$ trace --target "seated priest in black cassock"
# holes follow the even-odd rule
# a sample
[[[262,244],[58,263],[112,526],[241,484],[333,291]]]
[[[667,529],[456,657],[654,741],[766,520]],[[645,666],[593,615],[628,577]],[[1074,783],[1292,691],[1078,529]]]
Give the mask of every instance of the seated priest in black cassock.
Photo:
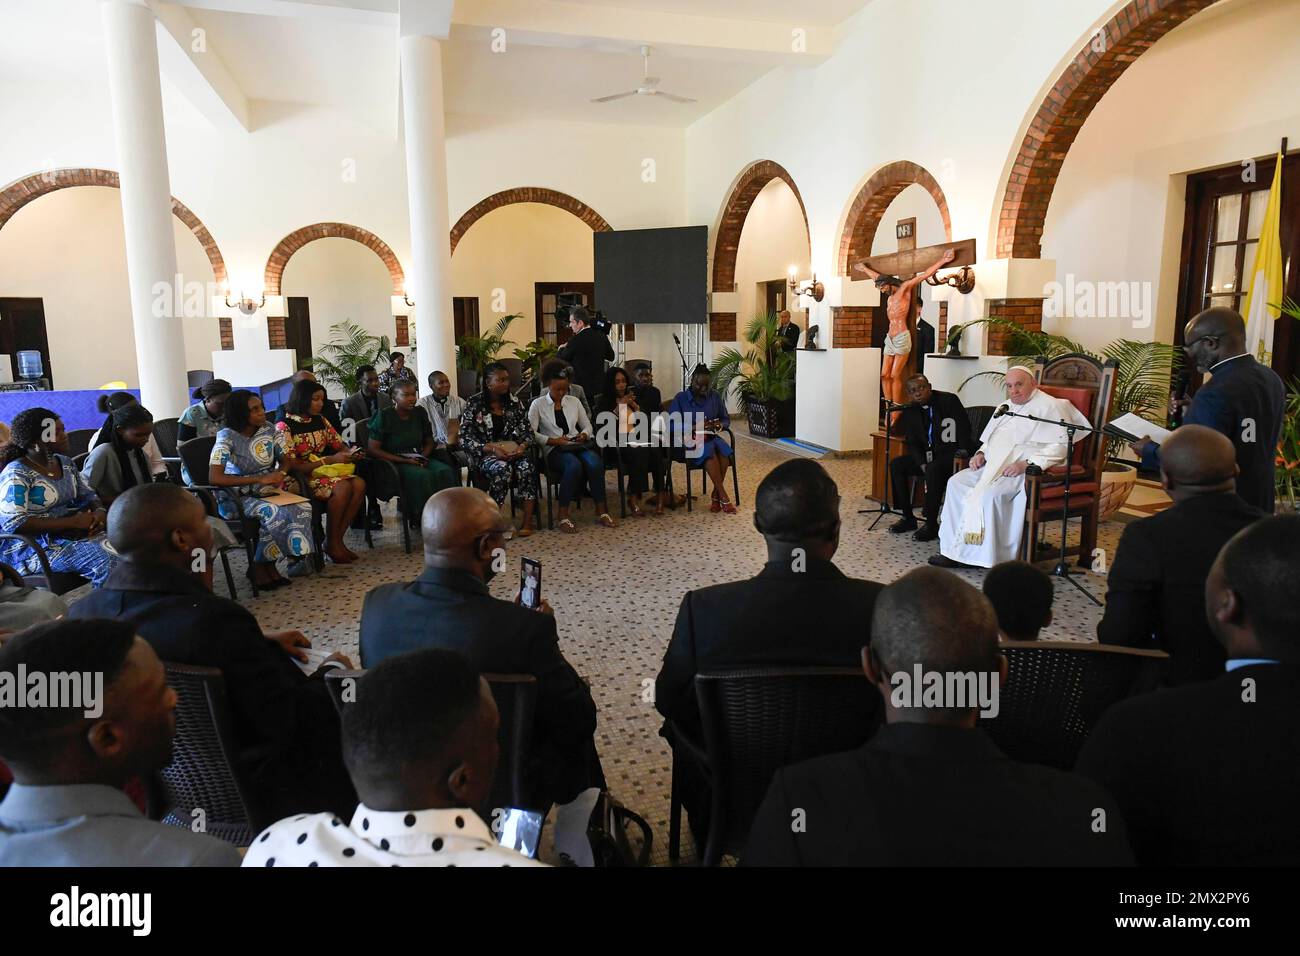
[[[969,415],[956,394],[933,390],[925,375],[915,374],[904,383],[910,404],[904,408],[894,429],[906,440],[907,452],[890,460],[891,492],[894,506],[902,511],[904,517],[890,527],[890,532],[899,534],[912,531],[914,540],[929,541],[938,538],[938,517],[947,480],[952,476],[954,455],[957,449],[973,451]],[[908,479],[921,476],[926,484],[923,511],[924,524],[918,528],[908,487]]]

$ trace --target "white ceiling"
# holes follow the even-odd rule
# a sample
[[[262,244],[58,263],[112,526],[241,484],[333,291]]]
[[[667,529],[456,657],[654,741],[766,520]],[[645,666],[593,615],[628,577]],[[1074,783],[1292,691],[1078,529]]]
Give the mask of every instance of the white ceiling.
[[[792,62],[789,51],[771,46],[771,22],[828,31],[871,0],[526,0],[457,0],[450,37],[443,45],[446,112],[497,117],[533,117],[684,128],[716,108],[778,64]],[[161,10],[181,13],[205,33],[207,63],[219,61],[255,117],[284,114],[296,107],[331,108],[372,127],[395,135],[399,89],[396,0],[181,0],[175,5],[158,1]],[[98,0],[0,0],[0,81],[51,78],[102,86],[105,69]],[[660,97],[637,96],[606,104],[591,104],[592,98],[635,89],[643,77],[639,44],[652,42],[651,74],[661,78],[660,89],[699,100],[681,105]],[[522,26],[507,24],[506,51],[492,52],[490,27],[474,19],[485,11],[516,11]],[[699,17],[716,17],[707,35],[700,36]],[[604,27],[589,27],[598,18]]]

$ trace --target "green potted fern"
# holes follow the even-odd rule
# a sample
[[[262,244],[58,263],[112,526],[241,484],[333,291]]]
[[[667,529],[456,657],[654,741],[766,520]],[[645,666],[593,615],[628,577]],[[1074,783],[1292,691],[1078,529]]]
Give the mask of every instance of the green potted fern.
[[[321,383],[327,386],[334,385],[347,395],[357,389],[357,369],[367,365],[385,367],[389,362],[390,344],[387,336],[375,336],[348,319],[330,326],[330,339],[306,365]]]
[[[725,398],[734,387],[746,411],[750,434],[768,438],[792,437],[795,433],[795,355],[783,350],[778,332],[780,321],[775,313],[753,317],[743,335],[744,351],[729,347],[720,352],[710,368],[714,388]]]
[[[1115,390],[1110,415],[1111,420],[1129,412],[1161,426],[1167,422],[1170,381],[1182,366],[1183,354],[1180,347],[1166,343],[1117,340],[1108,345],[1098,354],[1063,336],[1042,332],[1029,331],[1006,319],[991,317],[967,323],[962,331],[976,324],[988,324],[1008,331],[1008,365],[1022,364],[1032,368],[1038,357],[1055,358],[1072,352],[1086,354],[1100,362],[1113,358],[1117,363]],[[1124,506],[1136,484],[1137,467],[1115,460],[1126,446],[1121,438],[1106,436],[1106,463],[1103,470],[1099,520],[1105,520]],[[962,385],[984,375],[1000,381],[1005,373],[987,370],[967,378]]]
[[[513,321],[522,317],[521,313],[503,315],[486,335],[465,335],[457,341],[457,368],[462,374],[458,375],[458,394],[464,396],[481,388],[481,378],[484,368],[498,357],[507,344],[506,333]]]

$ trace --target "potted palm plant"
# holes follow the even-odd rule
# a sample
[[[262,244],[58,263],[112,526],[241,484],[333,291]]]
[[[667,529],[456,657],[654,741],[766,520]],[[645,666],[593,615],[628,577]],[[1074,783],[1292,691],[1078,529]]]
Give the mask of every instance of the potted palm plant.
[[[558,344],[542,339],[538,339],[520,348],[513,349],[513,354],[521,361],[522,386],[521,390],[530,386],[539,375],[541,366],[551,358],[558,350]]]
[[[390,342],[387,336],[376,336],[348,320],[330,326],[330,340],[306,365],[324,386],[335,385],[346,394],[357,389],[357,371],[366,365],[385,366],[389,363]]]
[[[481,388],[481,378],[484,368],[497,358],[506,345],[506,332],[513,321],[523,316],[519,313],[503,315],[486,335],[469,335],[461,337],[457,342],[457,369],[464,373],[466,379],[472,378],[471,392]],[[462,383],[458,381],[458,394],[464,394]]]
[[[795,356],[782,348],[778,331],[780,323],[775,312],[754,317],[749,323],[742,338],[746,349],[727,348],[721,351],[710,368],[714,386],[724,399],[733,387],[744,406],[751,435],[770,438],[791,437],[795,434],[794,386],[795,382]]]
[[[1008,363],[1030,366],[1042,355],[1050,359],[1073,352],[1089,355],[1098,361],[1117,360],[1115,391],[1110,414],[1111,420],[1129,412],[1163,426],[1169,405],[1169,383],[1181,366],[1183,354],[1179,347],[1167,343],[1117,340],[1108,345],[1098,354],[1063,336],[1042,332],[1029,331],[1006,319],[991,317],[967,323],[963,329],[983,322],[1009,331]],[[1137,467],[1115,460],[1126,445],[1120,437],[1106,436],[1106,462],[1102,475],[1099,520],[1105,520],[1124,506],[1136,484]],[[1001,380],[1005,374],[994,370],[974,374],[961,385],[983,375]]]

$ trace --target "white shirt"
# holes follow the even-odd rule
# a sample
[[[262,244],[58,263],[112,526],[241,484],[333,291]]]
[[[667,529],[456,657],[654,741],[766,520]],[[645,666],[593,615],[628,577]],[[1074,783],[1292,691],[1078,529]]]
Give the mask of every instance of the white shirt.
[[[445,444],[448,440],[448,421],[453,420],[459,421],[462,415],[463,405],[463,400],[451,392],[446,399],[445,405],[441,404],[431,395],[424,396],[418,403],[425,411],[433,427],[435,440]]]
[[[246,867],[286,866],[291,867],[366,867],[389,866],[426,867],[545,866],[511,849],[498,845],[484,822],[472,810],[459,808],[410,811],[375,811],[359,803],[349,826],[331,813],[303,815],[278,821],[262,832],[249,847],[242,864]]]
[[[573,395],[566,394],[561,404],[563,414],[569,428],[563,433],[555,419],[555,405],[548,391],[534,400],[529,410],[529,419],[537,444],[543,446],[547,446],[547,439],[563,435],[572,438],[584,431],[588,437],[594,437],[595,432],[583,406]]]

